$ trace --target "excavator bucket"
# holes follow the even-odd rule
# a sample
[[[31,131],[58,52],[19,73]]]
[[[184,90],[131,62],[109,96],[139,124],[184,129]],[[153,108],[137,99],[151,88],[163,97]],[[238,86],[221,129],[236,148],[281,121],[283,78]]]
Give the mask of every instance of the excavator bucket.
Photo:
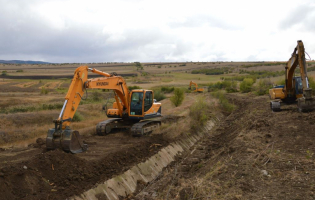
[[[74,154],[83,152],[87,150],[87,144],[83,144],[81,141],[80,136],[78,131],[70,130],[72,129],[59,130],[55,131],[55,129],[49,129],[48,132],[46,140],[46,148],[49,150],[57,149],[58,148],[68,152],[70,152]]]
[[[307,99],[305,97],[299,98],[298,101],[297,107],[298,105],[298,110],[301,112],[306,112],[311,111],[315,109],[315,100],[314,98],[308,99]]]

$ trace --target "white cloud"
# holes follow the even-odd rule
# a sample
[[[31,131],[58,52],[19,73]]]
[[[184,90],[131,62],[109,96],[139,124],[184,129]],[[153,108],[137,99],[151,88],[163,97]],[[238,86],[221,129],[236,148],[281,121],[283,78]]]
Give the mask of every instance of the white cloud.
[[[136,0],[120,0],[114,1],[92,0],[88,1],[78,0],[32,0],[26,1],[18,0],[14,1],[0,0],[0,11],[2,15],[0,19],[0,59],[39,59],[54,62],[83,62],[126,61],[208,61],[223,60],[227,61],[260,60],[287,60],[295,45],[297,40],[302,39],[309,54],[315,58],[315,41],[313,41],[315,28],[315,4],[307,0],[299,0],[257,1],[241,0],[237,1],[227,0],[218,1],[200,0],[191,1],[177,0],[146,1]]]

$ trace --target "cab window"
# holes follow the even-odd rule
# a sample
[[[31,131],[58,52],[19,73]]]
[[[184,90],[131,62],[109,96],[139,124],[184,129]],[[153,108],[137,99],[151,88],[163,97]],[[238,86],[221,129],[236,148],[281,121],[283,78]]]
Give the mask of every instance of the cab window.
[[[152,106],[153,102],[153,96],[152,91],[148,91],[145,93],[144,108],[144,112],[148,111]]]

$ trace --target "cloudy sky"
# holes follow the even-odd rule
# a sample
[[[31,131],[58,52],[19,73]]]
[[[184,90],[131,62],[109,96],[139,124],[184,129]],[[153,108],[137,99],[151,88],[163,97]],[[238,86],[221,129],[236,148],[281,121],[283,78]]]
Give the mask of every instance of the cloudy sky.
[[[157,1],[149,0],[85,0],[0,0],[0,59],[5,60],[19,59],[24,60],[38,60],[52,62],[112,62],[116,61],[127,62],[138,61],[142,62],[197,61],[284,61],[288,60],[298,40],[303,40],[307,53],[315,60],[315,3],[311,0],[265,0],[261,1],[245,0],[189,0],[161,0]]]

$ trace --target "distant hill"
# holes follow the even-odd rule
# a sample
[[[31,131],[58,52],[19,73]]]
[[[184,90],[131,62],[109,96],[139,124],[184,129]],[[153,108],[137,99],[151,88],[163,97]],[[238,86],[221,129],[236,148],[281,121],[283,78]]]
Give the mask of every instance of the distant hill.
[[[16,60],[0,60],[0,63],[9,64],[50,64],[49,62],[37,61],[32,61]]]

